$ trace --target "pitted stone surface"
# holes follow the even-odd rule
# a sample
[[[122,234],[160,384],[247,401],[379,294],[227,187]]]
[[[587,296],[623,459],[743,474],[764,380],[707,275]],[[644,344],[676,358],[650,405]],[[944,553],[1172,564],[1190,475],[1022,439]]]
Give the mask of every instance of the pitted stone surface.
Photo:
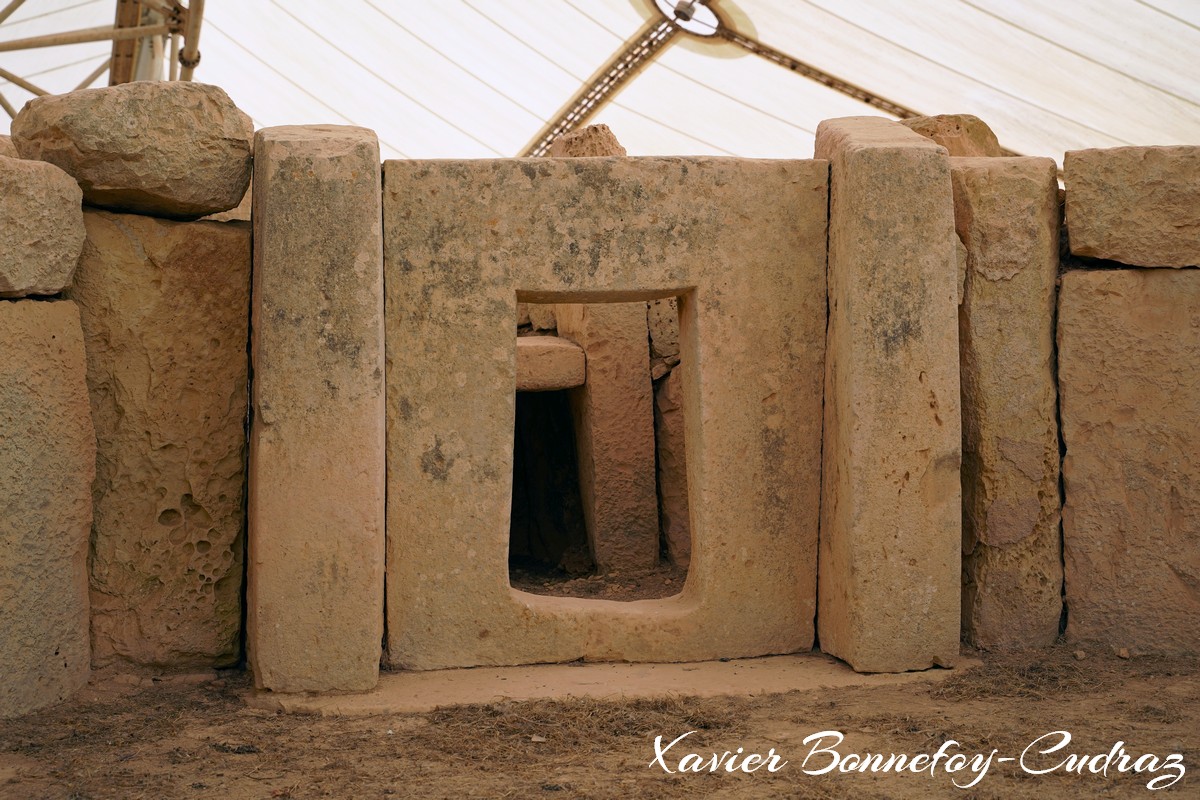
[[[569,340],[552,336],[524,336],[517,339],[516,363],[517,391],[543,391],[568,389],[582,385],[586,378],[586,361],[583,349]]]
[[[251,436],[247,634],[250,661],[257,687],[281,692],[369,690],[377,682],[383,629],[384,533],[384,414],[383,287],[379,146],[373,131],[344,125],[265,128],[256,134],[254,196],[253,418]],[[422,350],[430,344],[411,339],[400,350]],[[508,307],[507,331],[514,336],[515,308]]]
[[[235,208],[245,194],[251,171],[252,122],[219,87],[188,81],[137,81],[114,86],[40,97],[30,100],[12,122],[11,131],[14,145],[23,158],[51,162],[78,180],[88,205],[180,219],[190,219]]]
[[[76,267],[83,244],[84,234],[80,189],[71,177],[53,165],[0,156],[0,297],[57,294],[69,283]]]
[[[626,156],[627,152],[606,124],[596,124],[562,135],[551,144],[547,154],[552,157],[587,157]]]
[[[960,313],[960,350],[963,426],[963,542],[964,552],[963,637],[971,644],[989,650],[1017,650],[1052,645],[1058,637],[1061,612],[1062,558],[1059,528],[1059,450],[1054,359],[1054,311],[1059,244],[1059,213],[1055,162],[1039,158],[951,158],[957,228],[967,252],[965,294]]]
[[[251,232],[246,224],[185,223],[91,210],[84,214],[88,236],[70,296],[79,303],[87,348],[89,389],[98,445],[91,569],[93,656],[98,666],[119,660],[171,668],[233,665],[240,656],[241,597],[248,319]]]
[[[1200,653],[1200,426],[1200,270],[1108,270],[1070,272],[1064,275],[1058,301],[1059,385],[1065,446],[1063,529],[1068,614],[1066,634],[1069,641],[1099,643],[1136,653]]]
[[[898,121],[904,126],[946,148],[951,157],[1000,157],[1004,154],[994,133],[986,123],[978,117],[967,114],[954,114],[911,118]]]
[[[91,514],[91,482],[95,468],[95,435],[88,405],[84,350],[78,310],[72,302],[2,301],[0,309],[0,473],[0,643],[0,718],[22,715],[65,700],[86,684],[90,666],[88,619],[87,554]]]
[[[1166,147],[1125,147],[1071,151],[1064,156],[1064,181],[1066,188],[1066,220],[1072,254],[1148,267],[1200,267],[1200,146],[1170,146]]]
[[[900,125],[881,118],[859,117],[823,121],[817,130],[816,153],[831,161],[829,240],[829,322],[827,354],[818,627],[821,648],[863,671],[901,671],[954,664],[959,654],[961,549],[959,368],[956,246],[949,160],[943,148]]]
[[[824,245],[827,165],[823,162],[676,158],[599,158],[484,161],[392,161],[385,164],[384,218],[388,353],[388,665],[413,668],[587,660],[672,661],[805,650],[812,646],[824,318]],[[682,594],[669,599],[630,603],[535,596],[512,590],[508,580],[507,543],[512,474],[516,301],[579,303],[644,300],[682,295],[683,393],[695,495],[692,566]]]

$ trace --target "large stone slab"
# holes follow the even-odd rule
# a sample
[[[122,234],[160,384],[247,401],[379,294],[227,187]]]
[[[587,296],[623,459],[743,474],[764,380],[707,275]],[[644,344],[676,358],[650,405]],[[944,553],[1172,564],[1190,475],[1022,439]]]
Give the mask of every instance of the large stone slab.
[[[137,81],[114,86],[39,97],[29,100],[13,121],[11,131],[14,145],[23,158],[47,161],[63,169],[80,183],[86,203],[106,208],[188,220],[237,207],[250,181],[252,122],[219,87],[188,81]]]
[[[599,304],[565,304],[554,306],[559,335],[577,343],[587,355],[587,382],[571,392],[572,413],[576,421],[576,449],[578,456],[580,489],[592,558],[601,573],[651,569],[658,561],[659,547],[652,381],[650,376],[646,302]]]
[[[171,668],[233,665],[240,657],[245,461],[250,232],[246,224],[187,223],[93,210],[84,213],[87,238],[70,296],[79,303],[87,349],[89,390],[98,446],[91,570],[93,654],[97,665],[119,660]]]
[[[256,686],[282,692],[370,690],[377,682],[383,629],[384,489],[384,411],[383,286],[379,149],[374,132],[361,128],[337,126],[271,127],[256,134],[254,196],[253,412],[251,433],[247,639]],[[408,413],[425,414],[428,410],[414,405]],[[413,341],[410,346],[422,350],[431,344]]]
[[[690,564],[691,541],[688,486],[686,466],[686,438],[683,407],[682,370],[674,369],[655,388],[655,439],[656,447],[660,528],[669,559],[674,563],[686,568]]]
[[[824,317],[824,265],[828,167],[824,162],[678,158],[542,159],[483,161],[390,161],[385,166],[384,217],[388,304],[388,665],[415,668],[587,660],[674,661],[807,650],[813,639]],[[689,472],[694,497],[692,566],[681,595],[631,603],[533,595],[512,590],[508,578],[508,529],[512,471],[517,302],[629,302],[681,295],[682,382]]]
[[[87,550],[91,516],[91,482],[95,469],[95,437],[88,404],[83,339],[78,310],[73,302],[0,301],[0,463],[0,621],[0,719],[25,714],[64,700],[86,684],[90,666],[88,619]]]
[[[829,318],[825,406],[818,635],[823,650],[849,662],[858,671],[883,672],[952,665],[958,657],[960,620],[960,434],[956,247],[949,161],[944,149],[904,127],[881,118],[859,117],[823,121],[817,131],[816,154],[831,161],[829,249]]]
[[[83,245],[84,233],[79,187],[71,177],[53,165],[0,156],[0,297],[57,294],[71,281]]]
[[[1165,147],[1128,147],[1067,151],[1064,160],[1064,180],[1066,188],[1066,216],[1071,252],[1076,255],[1148,267],[1200,266],[1200,146],[1169,146]]]
[[[1014,650],[1052,645],[1058,637],[1062,605],[1062,560],[1059,526],[1059,446],[1054,359],[1054,321],[1060,221],[1056,163],[1046,158],[951,158],[956,227],[967,252],[964,298],[959,315],[963,432],[963,636],[971,644],[989,650]]]
[[[904,126],[946,148],[949,155],[953,157],[999,157],[1005,155],[994,133],[984,121],[974,115],[964,114],[952,114],[909,118],[898,121]]]
[[[1070,272],[1062,277],[1058,316],[1059,386],[1065,453],[1063,468],[1065,495],[1063,522],[1068,639],[1077,642],[1095,642],[1137,653],[1199,653],[1200,644],[1200,415],[1200,270],[1107,270]]]
[[[552,336],[524,336],[517,339],[517,391],[546,391],[570,389],[582,385],[586,379],[586,359],[583,349],[575,343],[563,338]]]

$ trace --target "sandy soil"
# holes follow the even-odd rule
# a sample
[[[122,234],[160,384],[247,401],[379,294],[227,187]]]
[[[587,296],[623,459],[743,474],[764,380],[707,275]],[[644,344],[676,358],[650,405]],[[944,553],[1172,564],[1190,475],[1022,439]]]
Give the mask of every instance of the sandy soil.
[[[1042,734],[1065,729],[1075,736],[1070,745],[1052,756],[1026,759],[1031,768],[1053,766],[1069,754],[1106,754],[1120,741],[1131,755],[1180,753],[1187,774],[1173,786],[1152,796],[1200,798],[1200,669],[1195,661],[1091,655],[1077,661],[1069,649],[991,659],[942,682],[758,696],[617,701],[582,700],[515,702],[440,709],[427,714],[350,718],[287,716],[247,708],[241,700],[249,684],[244,673],[230,672],[199,684],[167,678],[136,687],[108,679],[69,705],[0,724],[0,798],[132,799],[137,798],[555,798],[962,798],[968,800],[1144,797],[1153,774],[1108,772],[1025,774],[1016,762],[994,761],[974,788],[956,789],[950,781],[969,782],[972,773],[806,774],[830,762],[830,755],[808,755],[805,736],[830,729],[845,734],[838,758],[854,753],[932,754],[949,739],[957,742],[947,752],[1015,757]],[[710,758],[727,750],[768,754],[770,747],[787,763],[775,772],[668,774],[653,761],[655,736],[669,740],[694,732],[668,751],[662,761],[675,770],[686,750]]]

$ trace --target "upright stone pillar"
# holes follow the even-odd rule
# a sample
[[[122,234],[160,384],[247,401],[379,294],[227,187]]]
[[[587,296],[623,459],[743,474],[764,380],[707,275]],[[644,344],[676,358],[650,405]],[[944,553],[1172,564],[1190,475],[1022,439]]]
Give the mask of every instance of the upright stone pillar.
[[[583,347],[587,360],[587,381],[570,394],[575,424],[581,498],[592,555],[600,571],[645,570],[658,563],[659,533],[655,464],[655,436],[646,302],[555,306],[558,333]],[[626,152],[606,125],[594,125],[568,134],[555,141],[549,151],[552,157],[601,157],[626,156]]]
[[[0,719],[25,714],[67,699],[87,682],[90,665],[87,553],[92,514],[91,484],[95,469],[96,439],[89,410],[82,329],[78,310],[74,302],[0,301],[0,676]]]
[[[963,433],[963,509],[964,539],[963,636],[969,643],[991,650],[1050,646],[1058,636],[1062,605],[1062,552],[1059,531],[1059,449],[1054,361],[1054,309],[1059,247],[1059,208],[1055,163],[1049,158],[951,158],[957,228],[968,254],[960,327]]]
[[[370,130],[341,126],[270,127],[256,132],[254,190],[253,374],[249,509],[248,649],[257,687],[281,692],[370,690],[377,682],[383,629],[385,439],[381,183],[378,141]]]
[[[829,293],[819,574],[818,625],[821,648],[865,672],[893,672],[954,664],[959,650],[960,606],[960,436],[956,251],[949,159],[943,148],[900,125],[881,118],[865,117],[823,121],[817,131],[816,156],[831,161],[828,279]]]

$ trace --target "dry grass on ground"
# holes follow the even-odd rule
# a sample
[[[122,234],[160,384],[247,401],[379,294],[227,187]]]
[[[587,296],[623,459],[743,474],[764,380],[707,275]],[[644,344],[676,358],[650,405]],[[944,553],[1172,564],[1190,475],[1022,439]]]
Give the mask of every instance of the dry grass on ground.
[[[1106,753],[1119,740],[1135,755],[1181,753],[1189,774],[1159,796],[1200,797],[1200,677],[1196,661],[1093,655],[1079,662],[1065,649],[1056,650],[991,659],[938,683],[745,697],[507,702],[443,709],[427,714],[345,719],[278,715],[246,708],[241,699],[248,682],[239,672],[199,685],[171,679],[131,691],[101,685],[76,702],[0,725],[0,798],[159,799],[164,798],[550,798],[960,798],[964,800],[1146,797],[1148,775],[1025,774],[1014,764],[994,764],[974,788],[956,789],[945,773],[807,775],[803,768],[806,735],[836,729],[847,737],[838,752],[933,753],[945,740],[956,739],[960,751],[1016,756],[1032,740],[1049,731],[1068,730],[1074,735],[1069,752]],[[672,755],[676,764],[683,748],[704,754],[774,749],[790,762],[776,773],[668,775],[650,766],[657,734],[670,738],[695,730]]]

